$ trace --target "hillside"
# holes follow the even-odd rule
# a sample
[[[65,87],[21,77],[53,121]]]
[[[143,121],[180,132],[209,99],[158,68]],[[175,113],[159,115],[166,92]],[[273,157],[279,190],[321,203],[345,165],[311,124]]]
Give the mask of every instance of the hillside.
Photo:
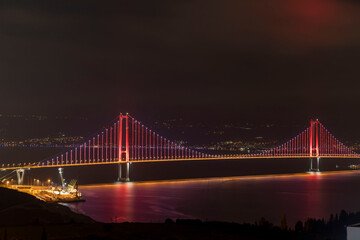
[[[52,223],[50,224],[73,223],[93,223],[94,221],[90,218],[86,216],[72,212],[69,208],[58,204],[46,203],[30,195],[9,189],[0,187],[0,225],[10,226],[19,225],[44,224]]]

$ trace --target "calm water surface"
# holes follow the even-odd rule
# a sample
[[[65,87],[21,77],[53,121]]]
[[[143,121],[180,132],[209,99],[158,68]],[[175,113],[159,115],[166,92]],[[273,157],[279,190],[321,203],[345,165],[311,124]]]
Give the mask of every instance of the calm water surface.
[[[80,186],[80,190],[87,202],[82,203],[68,204],[74,211],[85,214],[98,221],[111,222],[116,218],[118,222],[162,222],[167,218],[197,218],[205,220],[212,220],[241,222],[253,222],[263,217],[278,225],[282,215],[286,214],[288,223],[292,225],[299,219],[304,220],[309,217],[328,218],[331,213],[336,213],[343,209],[350,211],[360,211],[360,192],[358,187],[360,183],[360,171],[350,171],[348,172],[326,173],[315,175],[306,173],[300,174],[256,176],[246,177],[216,178],[196,180],[189,180],[137,183],[118,183],[107,185]]]

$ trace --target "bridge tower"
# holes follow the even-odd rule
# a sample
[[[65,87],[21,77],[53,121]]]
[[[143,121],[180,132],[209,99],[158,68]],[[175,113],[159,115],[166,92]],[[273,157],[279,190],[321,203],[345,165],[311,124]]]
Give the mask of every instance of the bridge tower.
[[[118,139],[118,154],[119,158],[118,160],[119,162],[118,167],[119,172],[118,173],[118,181],[126,181],[126,182],[130,181],[130,164],[129,159],[130,161],[129,152],[129,116],[127,113],[126,115],[120,114],[119,117],[119,127],[118,132],[119,130]],[[126,169],[126,174],[125,178],[122,178],[122,165],[124,165]]]
[[[308,170],[314,172],[318,172],[320,171],[319,166],[320,162],[319,145],[319,138],[320,128],[320,124],[318,120],[314,120],[316,121],[310,121],[310,127],[309,142],[309,146],[310,166],[310,170]],[[313,159],[316,159],[316,164],[317,162],[316,168],[313,167]]]
[[[63,172],[64,168],[58,168],[58,170],[61,182],[62,187],[65,188],[65,179],[63,177]]]
[[[23,185],[25,172],[25,169],[17,169],[16,171],[18,183],[18,185]]]

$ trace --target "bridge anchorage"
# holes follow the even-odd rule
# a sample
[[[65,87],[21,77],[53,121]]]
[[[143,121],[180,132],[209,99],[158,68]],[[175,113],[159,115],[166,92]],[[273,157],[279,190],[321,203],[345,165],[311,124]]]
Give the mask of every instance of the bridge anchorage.
[[[315,172],[320,171],[320,161],[328,158],[347,159],[360,159],[360,155],[347,147],[332,135],[318,120],[310,121],[310,126],[293,138],[281,145],[259,153],[251,154],[223,155],[214,155],[203,153],[195,149],[188,148],[161,136],[132,117],[127,114],[121,114],[105,128],[104,128],[96,135],[74,148],[54,157],[37,162],[32,163],[4,164],[0,164],[0,170],[16,170],[19,185],[23,183],[25,169],[40,168],[59,168],[59,173],[61,177],[64,167],[105,165],[107,164],[118,165],[117,174],[117,180],[126,182],[130,181],[130,168],[132,163],[187,161],[209,160],[244,159],[277,159],[281,158],[292,159],[310,159],[310,171]]]

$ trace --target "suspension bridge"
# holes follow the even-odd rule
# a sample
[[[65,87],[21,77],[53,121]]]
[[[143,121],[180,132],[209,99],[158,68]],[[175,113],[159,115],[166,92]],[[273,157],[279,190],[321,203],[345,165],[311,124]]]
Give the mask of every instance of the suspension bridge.
[[[183,146],[164,137],[153,131],[131,116],[127,114],[121,114],[105,128],[91,138],[76,147],[58,155],[38,162],[28,162],[5,164],[0,164],[0,170],[16,170],[19,185],[22,183],[25,169],[40,168],[59,168],[59,172],[62,177],[63,167],[94,165],[118,164],[119,168],[119,180],[129,181],[130,163],[182,161],[218,160],[225,159],[257,159],[264,158],[268,159],[285,158],[310,158],[310,171],[319,171],[320,158],[360,158],[360,154],[353,151],[333,136],[318,120],[310,122],[310,126],[293,138],[279,146],[259,153],[249,154],[221,155],[209,154]],[[126,178],[121,178],[122,166],[126,166]]]

